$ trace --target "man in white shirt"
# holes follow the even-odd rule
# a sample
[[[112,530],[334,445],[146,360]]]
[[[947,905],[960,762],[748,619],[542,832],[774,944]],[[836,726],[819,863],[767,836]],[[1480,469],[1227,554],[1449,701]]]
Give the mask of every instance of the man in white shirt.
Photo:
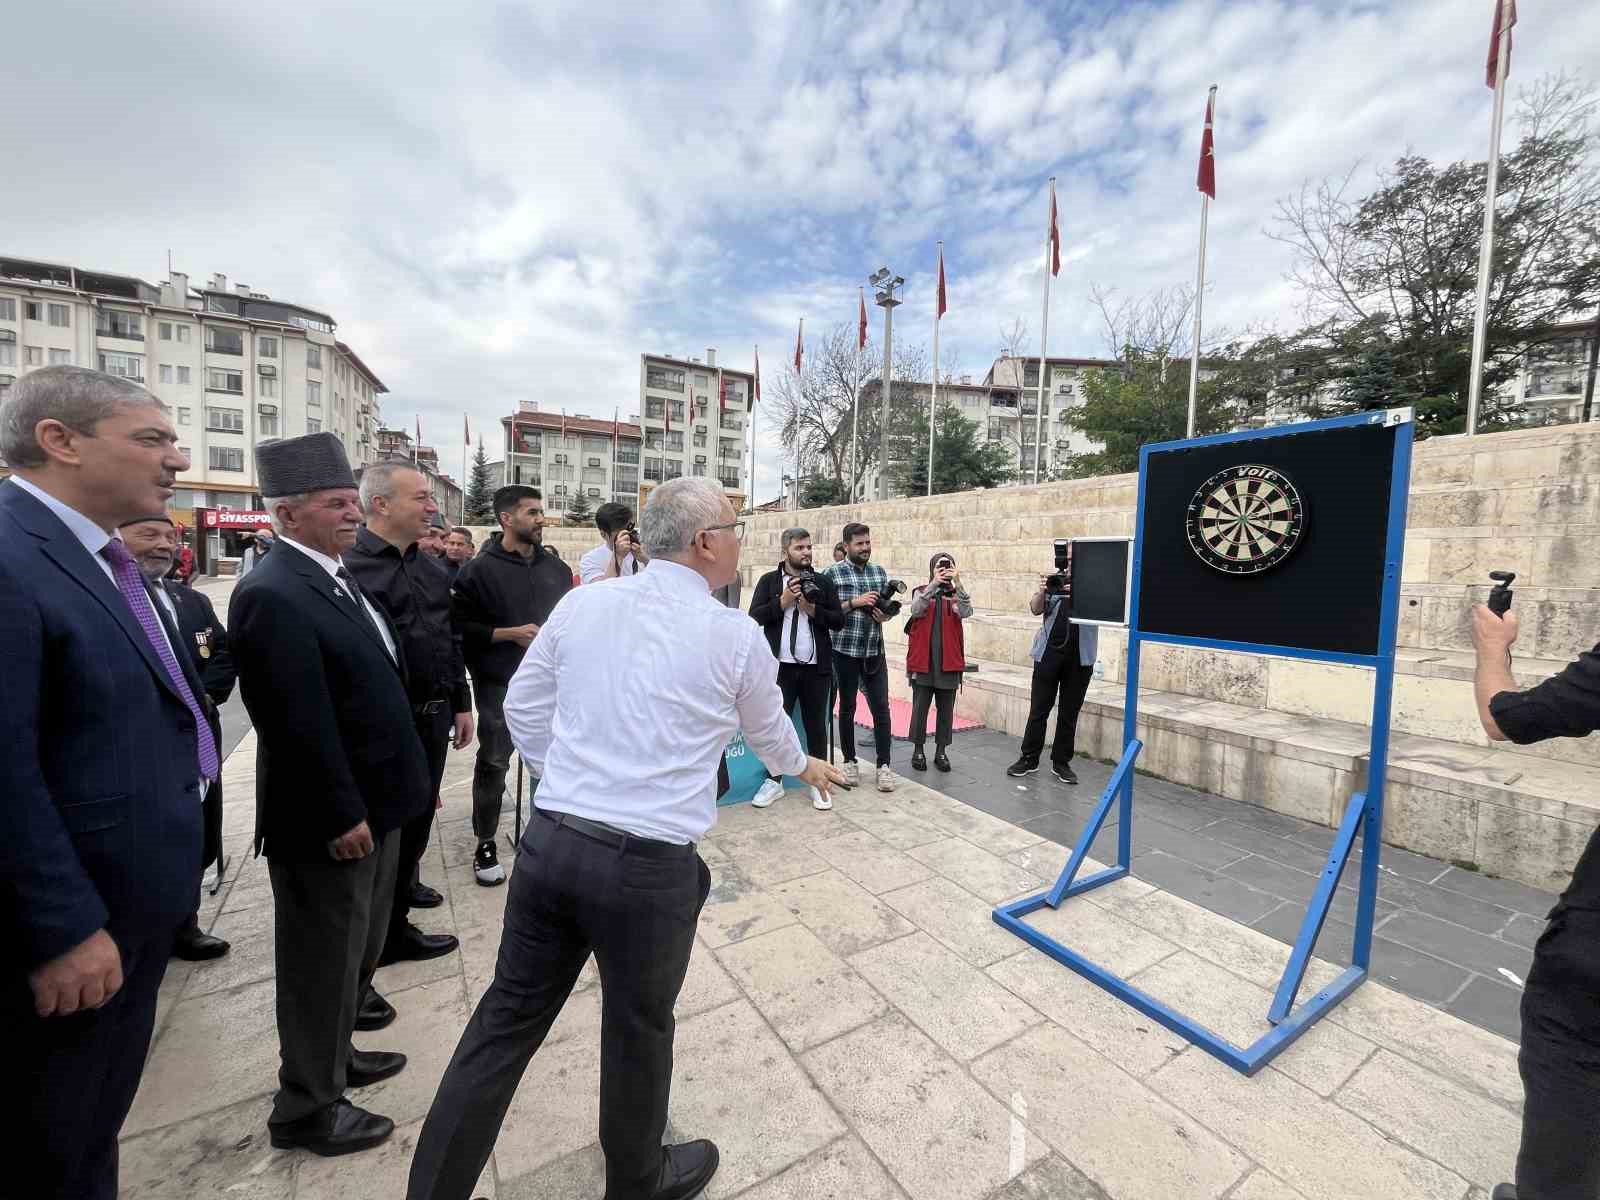
[[[649,560],[648,552],[639,544],[633,530],[633,512],[627,505],[616,502],[607,502],[599,507],[595,516],[596,525],[603,537],[602,543],[583,554],[579,563],[579,576],[581,584],[636,574]]]
[[[764,762],[827,793],[842,774],[801,750],[776,683],[777,664],[758,625],[711,598],[737,571],[741,522],[716,484],[690,476],[654,489],[639,523],[652,568],[605,588],[576,588],[559,602],[521,663],[507,693],[504,712],[516,746],[541,783],[512,878],[496,975],[456,1048],[420,1136],[409,1182],[408,1200],[469,1200],[522,1074],[563,1006],[592,951],[604,989],[600,1130],[610,1200],[679,1200],[698,1195],[718,1168],[718,1149],[707,1140],[662,1147],[672,1069],[673,1013],[711,876],[694,847],[716,820],[714,777],[724,748],[739,727]]]

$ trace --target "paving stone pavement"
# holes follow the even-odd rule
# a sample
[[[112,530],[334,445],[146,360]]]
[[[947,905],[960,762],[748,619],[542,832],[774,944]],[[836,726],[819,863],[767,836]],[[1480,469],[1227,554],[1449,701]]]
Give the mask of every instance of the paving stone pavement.
[[[1235,1074],[992,924],[992,904],[1042,887],[1067,856],[1054,825],[1021,809],[1030,794],[996,787],[979,747],[992,734],[968,734],[955,744],[957,767],[1013,807],[1003,818],[907,779],[893,794],[857,789],[820,814],[794,792],[769,809],[727,808],[701,850],[714,876],[680,1003],[669,1137],[714,1137],[724,1157],[709,1200],[880,1200],[1324,1200],[1396,1196],[1479,1200],[1512,1169],[1521,1097],[1512,1042],[1393,988],[1369,982],[1252,1080]],[[335,1161],[269,1149],[265,1124],[276,1074],[270,891],[263,863],[248,858],[255,738],[247,734],[226,765],[227,839],[240,871],[203,910],[204,922],[235,945],[227,959],[169,969],[144,1084],[124,1131],[122,1163],[124,1197],[343,1200],[401,1196],[417,1133],[460,1032],[492,975],[506,888],[480,889],[471,879],[470,751],[450,756],[440,822],[422,873],[448,900],[418,923],[461,935],[461,951],[437,960],[381,969],[377,983],[401,1014],[390,1030],[356,1037],[362,1047],[404,1050],[412,1059],[402,1075],[351,1097],[397,1119],[397,1135],[376,1151]],[[1266,999],[1288,951],[1269,934],[1143,879],[1125,879],[1033,919],[1239,1041],[1264,1033]],[[597,1142],[599,983],[591,964],[520,1086],[476,1195],[502,1200],[570,1200],[603,1194],[603,1170]],[[1173,815],[1254,830],[1317,851],[1306,830],[1251,825],[1213,799],[1166,793]],[[1214,904],[1242,904],[1222,861],[1204,868],[1156,845],[1157,832],[1140,860],[1159,852],[1215,877]],[[1064,789],[1043,815],[1070,816],[1079,800]],[[1336,966],[1313,961],[1308,986],[1333,977]],[[1259,850],[1207,833],[1242,859]],[[1100,767],[1084,763],[1084,794]],[[1401,877],[1437,889],[1443,880]]]

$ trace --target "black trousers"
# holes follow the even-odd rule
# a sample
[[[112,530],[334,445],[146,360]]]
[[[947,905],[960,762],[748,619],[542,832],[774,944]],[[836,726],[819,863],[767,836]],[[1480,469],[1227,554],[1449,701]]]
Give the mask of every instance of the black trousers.
[[[12,1116],[5,1121],[0,1146],[21,1193],[44,1200],[117,1200],[118,1135],[137,1092],[154,1028],[158,992],[173,940],[169,934],[120,947],[124,986],[101,1008],[68,1016],[37,1017],[25,973],[9,971],[0,1034],[0,1054],[14,1083]]]
[[[1092,679],[1093,667],[1080,664],[1076,632],[1064,647],[1047,647],[1041,659],[1034,665],[1031,682],[1030,711],[1021,746],[1021,757],[1037,762],[1043,747],[1046,724],[1052,707],[1059,705],[1051,757],[1055,764],[1069,767],[1075,752],[1076,724],[1087,689]]]
[[[833,655],[833,669],[840,699],[839,740],[841,752],[845,761],[854,761],[856,757],[854,718],[858,689],[865,692],[873,722],[878,766],[889,766],[892,740],[886,664],[882,653],[870,658],[859,659],[835,651]]]
[[[507,685],[474,680],[476,698],[478,747],[473,778],[473,830],[479,842],[496,838],[513,746],[503,712]]]
[[[813,665],[779,662],[778,682],[782,695],[784,712],[792,713],[796,704],[800,704],[801,720],[806,733],[807,752],[810,756],[827,760],[827,707],[831,678],[827,671],[820,671]],[[772,780],[780,778],[769,772],[767,777]]]
[[[1516,1170],[1519,1200],[1591,1200],[1600,1195],[1600,955],[1600,912],[1558,909],[1538,941],[1522,1000],[1522,1040],[1518,1062],[1525,1089],[1522,1135]]]
[[[388,927],[388,909],[393,896],[400,840],[395,830],[375,839],[375,849],[361,860],[298,862],[268,858],[275,910],[276,1011],[280,1046],[279,1086],[269,1124],[279,1124],[310,1117],[343,1096],[359,999],[371,981]]]
[[[388,926],[388,936],[393,938],[402,935],[408,922],[412,890],[420,883],[420,862],[427,849],[435,814],[435,807],[431,803],[425,812],[397,830],[398,850],[394,892]],[[430,796],[437,798],[453,731],[454,713],[447,711],[451,705],[446,701],[436,713],[416,716],[415,724],[427,755],[431,779]]]
[[[939,751],[950,745],[953,735],[953,720],[956,691],[952,689],[937,689],[927,685],[914,684],[910,730],[910,739],[917,748],[923,748],[926,740],[926,727],[930,701],[936,706],[935,746]]]
[[[495,977],[470,1020],[445,1074],[419,1137],[407,1189],[408,1200],[469,1200],[522,1076],[566,1001],[589,954],[594,953],[601,981],[602,1013],[599,1139],[607,1162],[606,1200],[641,1200],[653,1194],[659,1173],[673,1061],[674,1007],[686,973],[698,918],[711,877],[693,848],[639,841],[622,848],[603,844],[536,811],[524,834],[509,889]]]

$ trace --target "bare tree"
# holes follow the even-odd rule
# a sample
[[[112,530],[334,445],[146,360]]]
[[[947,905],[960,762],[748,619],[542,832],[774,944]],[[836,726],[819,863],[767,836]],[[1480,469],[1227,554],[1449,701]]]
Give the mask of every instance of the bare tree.
[[[1019,315],[1015,317],[1010,325],[1001,328],[1000,333],[1001,356],[1009,358],[1019,358],[1025,356],[1028,350],[1029,336],[1029,327],[1025,319]]]
[[[1116,290],[1095,284],[1089,288],[1089,298],[1101,316],[1104,342],[1109,357],[1120,360],[1133,353],[1159,361],[1186,358],[1192,353],[1192,321],[1194,289],[1182,284],[1132,297],[1117,298]]]

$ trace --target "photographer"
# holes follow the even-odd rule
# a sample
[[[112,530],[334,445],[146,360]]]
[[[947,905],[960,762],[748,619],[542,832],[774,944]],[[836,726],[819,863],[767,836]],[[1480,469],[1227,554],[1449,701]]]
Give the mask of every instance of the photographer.
[[[1600,1194],[1600,1038],[1600,910],[1600,833],[1589,841],[1537,944],[1521,1002],[1522,1036],[1518,1064],[1526,1093],[1515,1187],[1503,1183],[1493,1190],[1495,1200],[1584,1200]],[[1519,690],[1510,670],[1510,649],[1518,634],[1518,616],[1509,610],[1500,616],[1481,604],[1472,610],[1472,633],[1476,651],[1475,694],[1481,723],[1489,739],[1525,745],[1555,737],[1584,737],[1600,728],[1600,646],[1582,654],[1559,674],[1526,691]]]
[[[954,703],[965,666],[962,621],[973,613],[972,605],[951,555],[940,551],[930,559],[930,583],[915,589],[911,596],[906,665],[914,693],[909,734],[913,743],[912,768],[921,772],[928,768],[924,748],[930,699],[937,705],[934,767],[945,772],[952,770],[946,752],[952,738]]]
[[[757,582],[748,614],[762,627],[778,664],[778,680],[785,712],[791,712],[798,701],[810,756],[827,759],[826,712],[832,675],[831,631],[840,629],[846,621],[831,579],[812,571],[813,546],[809,532],[793,527],[782,533],[783,562]],[[751,803],[757,808],[767,808],[784,793],[780,777],[770,773]],[[824,811],[832,807],[831,800],[814,786],[809,789],[814,808]]]
[[[881,625],[888,617],[878,603],[886,597],[889,581],[883,568],[869,562],[872,550],[869,526],[852,522],[842,529],[847,558],[832,565],[826,572],[836,588],[840,605],[847,617],[832,645],[834,674],[839,695],[839,738],[846,787],[858,786],[861,774],[856,759],[854,717],[858,690],[865,690],[872,717],[877,758],[876,785],[881,792],[893,792],[897,779],[890,767],[891,737],[887,676]]]
[[[1058,570],[1054,575],[1040,576],[1039,588],[1030,599],[1029,611],[1044,618],[1029,652],[1033,661],[1029,718],[1026,725],[1019,759],[1005,770],[1008,776],[1020,777],[1037,772],[1049,710],[1060,701],[1051,756],[1053,773],[1064,783],[1075,785],[1079,782],[1070,764],[1075,753],[1075,727],[1097,656],[1097,628],[1070,623],[1070,543],[1064,563],[1058,561]]]
[[[595,522],[603,538],[602,543],[583,554],[579,563],[580,583],[587,584],[604,579],[635,574],[648,560],[648,555],[638,541],[633,525],[634,513],[626,504],[607,502],[596,511]]]

